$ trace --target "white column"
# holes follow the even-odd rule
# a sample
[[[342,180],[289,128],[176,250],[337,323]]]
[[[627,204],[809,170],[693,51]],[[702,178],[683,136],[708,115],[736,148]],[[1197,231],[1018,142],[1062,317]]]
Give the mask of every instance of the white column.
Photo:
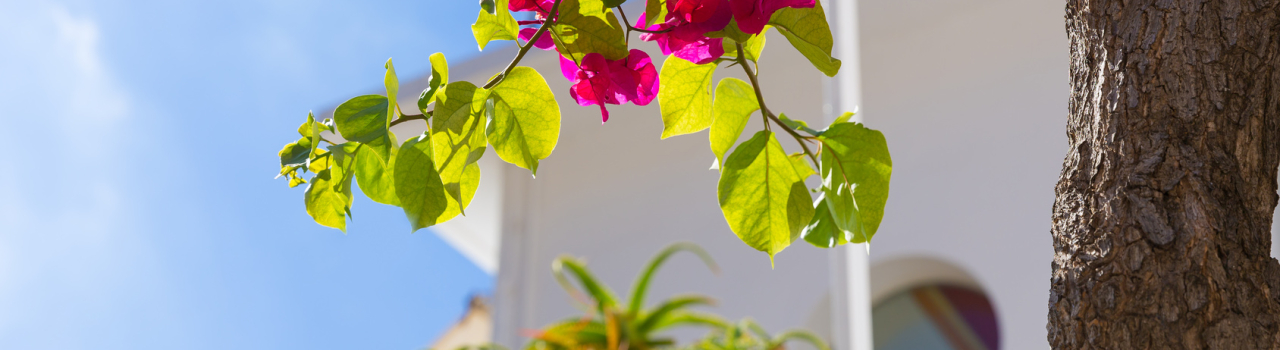
[[[871,304],[870,300],[869,251],[867,244],[850,244],[832,251],[832,285],[833,305],[838,311],[833,313],[833,341],[838,350],[873,350]],[[829,105],[832,109],[828,116],[832,120],[847,111],[858,112],[851,120],[861,122],[867,121],[862,110],[858,17],[858,0],[826,0],[829,21],[833,27],[835,43],[835,56],[842,61],[842,67],[832,83],[832,91],[829,95],[834,101]]]

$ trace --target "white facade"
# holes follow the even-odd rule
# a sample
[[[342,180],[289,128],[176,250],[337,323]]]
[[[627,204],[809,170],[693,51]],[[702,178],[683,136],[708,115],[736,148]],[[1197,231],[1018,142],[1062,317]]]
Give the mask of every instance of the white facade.
[[[619,293],[626,293],[634,276],[652,254],[673,241],[693,241],[708,249],[723,269],[716,277],[691,256],[677,256],[656,276],[650,300],[678,293],[704,293],[720,299],[715,311],[729,317],[753,317],[772,331],[805,326],[834,339],[838,349],[850,348],[850,332],[855,349],[869,349],[871,339],[865,316],[849,327],[847,317],[897,289],[928,281],[945,281],[982,288],[991,299],[999,319],[1001,349],[1046,349],[1045,324],[1052,244],[1049,233],[1053,191],[1066,149],[1065,128],[1068,93],[1068,50],[1061,2],[1014,0],[861,0],[826,4],[837,35],[837,56],[846,62],[840,79],[827,79],[815,70],[779,35],[771,35],[760,66],[765,98],[771,109],[821,126],[833,114],[860,104],[862,122],[885,133],[895,165],[886,217],[865,261],[865,248],[821,250],[799,241],[778,255],[772,270],[767,256],[742,244],[727,227],[715,199],[716,180],[706,132],[659,140],[662,125],[657,107],[610,106],[611,121],[601,126],[597,107],[578,107],[567,95],[569,83],[559,76],[554,54],[535,51],[521,63],[541,70],[559,99],[563,117],[559,146],[541,165],[538,179],[490,154],[483,159],[481,188],[466,217],[432,228],[489,271],[497,270],[495,340],[511,347],[523,343],[520,332],[579,313],[550,275],[550,261],[561,254],[585,257],[590,267]],[[505,66],[515,50],[508,47],[452,66],[453,79],[481,82]],[[401,91],[420,91],[426,80],[405,83]],[[421,124],[408,123],[396,132],[406,136]],[[850,305],[845,298],[851,284],[856,292]],[[716,77],[742,75],[736,68]],[[761,123],[751,122],[747,133],[757,131]],[[401,103],[412,105],[415,96],[405,96]],[[871,286],[857,282],[868,274]],[[656,65],[664,58],[651,50]],[[856,17],[856,26],[840,26]]]

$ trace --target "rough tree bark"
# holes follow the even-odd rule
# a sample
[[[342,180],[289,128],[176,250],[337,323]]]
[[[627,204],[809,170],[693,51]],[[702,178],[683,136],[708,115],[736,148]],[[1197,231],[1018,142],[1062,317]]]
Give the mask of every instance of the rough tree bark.
[[[1271,218],[1277,202],[1277,168],[1280,151],[1280,0],[1067,0],[1066,21],[1070,42],[1071,92],[1067,130],[1070,146],[1056,190],[1052,230],[1055,252],[1049,302],[1048,341],[1056,349],[1280,349],[1280,264],[1269,256]]]

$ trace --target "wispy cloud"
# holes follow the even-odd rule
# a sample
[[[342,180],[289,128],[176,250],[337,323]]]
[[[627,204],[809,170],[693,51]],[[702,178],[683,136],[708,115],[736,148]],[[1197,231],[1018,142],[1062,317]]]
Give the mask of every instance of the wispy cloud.
[[[0,48],[0,120],[0,139],[4,139],[11,157],[0,163],[0,261],[0,310],[28,310],[0,314],[0,344],[25,332],[58,332],[56,318],[68,316],[83,300],[104,298],[93,294],[110,288],[111,271],[121,271],[119,255],[135,253],[127,237],[120,237],[128,220],[124,212],[130,206],[115,174],[129,163],[110,148],[104,139],[118,137],[130,115],[130,98],[111,72],[101,52],[102,32],[92,17],[73,13],[59,4],[42,1],[25,2],[0,2]],[[30,319],[32,309],[52,319]],[[54,296],[32,302],[35,295]]]

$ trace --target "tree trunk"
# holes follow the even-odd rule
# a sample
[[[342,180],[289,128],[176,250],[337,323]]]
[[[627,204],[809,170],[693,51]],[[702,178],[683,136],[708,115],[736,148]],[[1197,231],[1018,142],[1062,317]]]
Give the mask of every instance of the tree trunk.
[[[1269,256],[1271,218],[1277,202],[1277,169],[1280,153],[1280,0],[1068,0],[1066,18],[1071,50],[1071,92],[1067,130],[1070,146],[1056,190],[1052,230],[1055,252],[1049,302],[1048,341],[1056,349],[1280,349],[1280,264]]]

